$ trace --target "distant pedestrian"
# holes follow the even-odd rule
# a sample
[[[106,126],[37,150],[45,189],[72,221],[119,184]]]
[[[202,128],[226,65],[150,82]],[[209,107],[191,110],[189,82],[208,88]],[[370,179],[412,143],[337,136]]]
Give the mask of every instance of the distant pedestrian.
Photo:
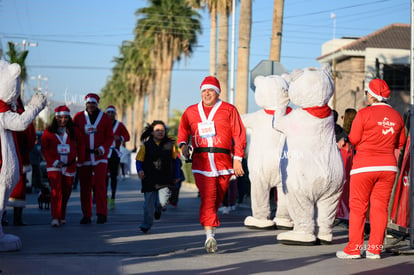
[[[111,118],[114,136],[114,140],[110,148],[110,151],[108,155],[108,162],[106,186],[108,190],[109,180],[111,184],[111,195],[108,199],[110,209],[115,209],[115,198],[118,180],[117,179],[120,167],[120,156],[121,158],[120,146],[126,142],[130,140],[130,135],[124,124],[116,119],[116,111],[115,106],[111,105],[106,108],[106,114]]]

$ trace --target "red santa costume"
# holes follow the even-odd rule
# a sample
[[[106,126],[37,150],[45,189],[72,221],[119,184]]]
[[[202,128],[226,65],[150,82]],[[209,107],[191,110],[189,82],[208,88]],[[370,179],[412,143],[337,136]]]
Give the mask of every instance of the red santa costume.
[[[239,114],[236,108],[232,105],[218,99],[215,105],[211,107],[205,106],[202,101],[197,104],[189,106],[185,111],[181,119],[178,132],[177,143],[181,146],[189,141],[190,136],[192,136],[191,142],[194,149],[193,155],[192,168],[196,184],[200,192],[201,200],[199,215],[201,225],[215,227],[220,226],[217,211],[221,204],[225,193],[227,189],[231,175],[234,174],[232,157],[231,153],[234,153],[234,158],[241,161],[244,156],[244,151],[246,144],[246,139],[245,130]],[[206,77],[200,86],[201,91],[208,89],[214,89],[219,95],[220,91],[220,86],[218,80],[213,77]]]
[[[80,224],[86,224],[91,223],[92,211],[92,190],[93,190],[96,203],[96,213],[98,218],[97,223],[101,224],[106,222],[107,216],[106,178],[107,164],[108,162],[107,157],[112,143],[114,139],[111,120],[107,114],[96,108],[92,114],[89,114],[87,110],[79,112],[75,115],[74,120],[81,130],[83,142],[85,142],[86,152],[84,162],[78,162],[81,199],[81,204],[83,216]],[[85,104],[99,104],[99,96],[92,93],[85,96]]]
[[[405,144],[405,133],[403,120],[400,114],[384,102],[390,96],[390,91],[385,81],[378,79],[374,79],[369,84],[368,93],[379,101],[367,107],[360,110],[354,119],[348,141],[354,145],[357,153],[354,157],[350,181],[350,195],[349,204],[350,208],[349,225],[349,242],[343,251],[337,251],[337,258],[360,258],[361,250],[366,250],[366,258],[378,259],[382,250],[385,231],[388,219],[388,205],[397,170],[397,163],[394,152],[395,149],[399,149]],[[364,246],[364,227],[368,205],[370,205],[370,222],[371,230],[368,245]]]
[[[117,186],[117,178],[119,170],[120,160],[121,155],[120,148],[121,144],[130,140],[130,136],[128,131],[123,123],[115,119],[116,111],[115,106],[111,105],[106,108],[105,112],[111,117],[112,121],[112,127],[114,136],[114,140],[110,148],[110,151],[108,155],[108,165],[106,185],[108,189],[109,178],[111,181],[111,199],[109,200],[110,204],[110,209],[115,208],[115,197]]]
[[[72,184],[76,171],[76,158],[83,159],[85,149],[79,128],[69,125],[63,128],[57,126],[56,117],[53,124],[44,131],[41,142],[41,151],[46,161],[48,176],[51,187],[51,207],[52,221],[51,225],[55,227],[60,225],[66,223],[66,209],[67,203],[71,194]],[[70,116],[70,109],[66,106],[60,106],[55,109],[55,116]],[[69,129],[70,126],[73,130],[72,133]]]
[[[36,131],[33,123],[31,123],[27,129],[23,131],[19,132],[15,132],[17,140],[18,148],[19,153],[22,167],[20,170],[21,171],[20,178],[18,182],[14,188],[9,198],[7,205],[14,207],[14,225],[25,225],[22,219],[22,212],[26,205],[26,185],[27,179],[26,174],[31,171],[31,167],[29,155],[31,150],[35,147]],[[20,114],[24,112],[24,105],[19,96],[17,100],[17,105],[12,107],[16,112]]]

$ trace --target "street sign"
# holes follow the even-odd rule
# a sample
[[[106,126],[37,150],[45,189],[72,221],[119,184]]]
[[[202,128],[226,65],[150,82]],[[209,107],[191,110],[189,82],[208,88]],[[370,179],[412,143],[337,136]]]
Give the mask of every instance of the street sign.
[[[287,73],[287,71],[283,66],[283,65],[276,61],[266,60],[262,60],[255,66],[251,72],[250,77],[250,86],[253,91],[255,91],[254,79],[259,75],[265,76],[272,75],[280,75],[286,73]]]

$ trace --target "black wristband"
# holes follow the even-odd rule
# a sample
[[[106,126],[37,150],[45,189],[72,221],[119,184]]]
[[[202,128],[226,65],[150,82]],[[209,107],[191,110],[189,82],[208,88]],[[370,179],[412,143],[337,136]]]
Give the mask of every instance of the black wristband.
[[[344,141],[347,143],[349,143],[350,142],[348,138],[349,137],[344,137]]]

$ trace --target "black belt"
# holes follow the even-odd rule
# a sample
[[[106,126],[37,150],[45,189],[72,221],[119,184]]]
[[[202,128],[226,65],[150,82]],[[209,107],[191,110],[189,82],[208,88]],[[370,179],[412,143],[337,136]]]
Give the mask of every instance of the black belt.
[[[200,153],[204,152],[213,153],[221,153],[230,154],[230,150],[228,149],[221,148],[215,147],[196,147],[198,148],[194,148],[194,153]]]

